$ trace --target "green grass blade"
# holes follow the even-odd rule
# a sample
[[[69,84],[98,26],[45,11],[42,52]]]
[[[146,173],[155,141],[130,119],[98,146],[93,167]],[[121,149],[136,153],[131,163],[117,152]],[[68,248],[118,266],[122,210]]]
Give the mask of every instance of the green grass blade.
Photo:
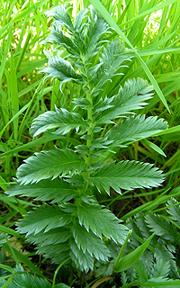
[[[114,270],[117,272],[121,272],[125,271],[134,265],[140,258],[143,254],[145,250],[149,247],[151,241],[154,236],[155,235],[151,235],[143,244],[139,246],[134,250],[127,255],[123,257],[120,258],[118,257],[115,263]]]
[[[9,235],[15,236],[19,236],[19,233],[12,229],[4,226],[2,225],[0,225],[0,233],[5,233]]]

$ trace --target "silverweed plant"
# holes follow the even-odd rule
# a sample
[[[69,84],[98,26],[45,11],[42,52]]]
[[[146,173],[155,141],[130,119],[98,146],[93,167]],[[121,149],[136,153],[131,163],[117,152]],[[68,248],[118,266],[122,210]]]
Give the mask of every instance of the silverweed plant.
[[[160,186],[164,178],[162,172],[151,164],[133,160],[118,160],[117,153],[135,142],[154,135],[167,128],[166,121],[153,116],[147,117],[139,112],[153,95],[153,88],[144,80],[139,78],[123,81],[130,59],[129,54],[117,38],[112,37],[114,32],[110,29],[105,21],[99,17],[92,7],[81,11],[73,22],[65,6],[58,6],[46,13],[54,19],[51,33],[47,41],[54,44],[53,48],[48,60],[48,64],[43,70],[47,77],[60,80],[60,89],[64,105],[52,111],[48,111],[35,118],[30,129],[32,137],[41,137],[42,133],[50,136],[58,135],[60,140],[56,142],[53,149],[38,152],[26,159],[17,170],[16,181],[9,189],[9,194],[29,197],[38,201],[35,209],[31,211],[18,222],[18,231],[26,236],[28,242],[36,245],[38,253],[58,264],[71,264],[79,270],[86,272],[93,270],[96,263],[105,263],[111,260],[114,254],[113,249],[119,250],[126,240],[129,229],[106,207],[101,204],[100,197],[110,197],[112,192],[121,193],[139,188],[150,188]],[[68,87],[71,93],[66,93]]]
[[[130,232],[125,242],[121,248],[118,256],[115,265],[111,265],[114,261],[99,266],[96,271],[97,276],[105,276],[112,275],[113,270],[120,276],[122,288],[133,287],[161,287],[166,286],[175,288],[179,286],[180,282],[179,277],[180,277],[179,264],[179,255],[178,246],[180,242],[180,234],[179,230],[180,218],[180,206],[177,200],[173,197],[167,201],[162,214],[162,211],[154,213],[150,212],[136,214],[136,216],[127,220],[125,224],[129,227]],[[144,242],[142,239],[148,239]]]

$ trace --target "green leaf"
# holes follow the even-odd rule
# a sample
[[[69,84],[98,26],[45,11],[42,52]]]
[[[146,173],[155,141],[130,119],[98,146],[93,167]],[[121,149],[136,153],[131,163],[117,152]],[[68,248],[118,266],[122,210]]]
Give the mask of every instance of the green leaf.
[[[137,116],[132,116],[126,119],[123,123],[113,127],[107,134],[109,139],[113,142],[110,146],[115,147],[123,145],[127,145],[132,142],[140,140],[154,135],[160,131],[161,131],[167,127],[167,123],[162,119],[158,119],[155,115],[155,117],[151,116],[145,119],[145,115],[139,115]]]
[[[35,154],[24,161],[25,163],[20,166],[17,170],[17,179],[20,184],[27,184],[39,182],[41,180],[51,178],[55,178],[59,176],[63,173],[67,173],[71,171],[80,171],[84,168],[84,163],[78,155],[69,149],[61,149],[63,150],[57,149],[46,151],[42,151]]]
[[[165,278],[168,277],[170,270],[170,261],[166,260],[165,262],[164,259],[156,256],[156,261],[153,268],[153,272],[152,274],[154,278],[157,277],[161,277]]]
[[[61,27],[59,27],[59,23],[57,22],[58,23],[54,23],[54,25],[50,35],[48,37],[45,42],[57,43],[58,44],[64,47],[69,52],[73,54],[74,53],[78,53],[78,49],[74,42],[70,39],[72,38],[66,36],[64,32],[63,34]]]
[[[162,149],[155,144],[146,139],[144,139],[143,142],[144,145],[145,143],[145,147],[146,146],[153,150],[159,154],[165,157],[166,157],[166,155]]]
[[[118,94],[113,97],[113,101],[111,103],[112,107],[102,114],[101,112],[97,118],[97,123],[99,124],[110,123],[115,119],[121,116],[128,114],[132,111],[138,110],[143,108],[147,104],[147,100],[149,100],[152,96],[152,86],[148,85],[147,81],[144,80],[140,78],[136,79],[132,79],[125,82],[124,87],[120,87]]]
[[[150,164],[137,161],[132,161],[127,160],[118,162],[120,163],[107,165],[99,169],[92,177],[92,182],[97,188],[100,192],[105,190],[108,194],[111,186],[117,193],[120,193],[120,189],[131,190],[138,188],[148,188],[160,186],[164,178],[161,171],[157,168]]]
[[[10,288],[20,288],[24,287],[29,288],[51,288],[51,284],[45,279],[37,277],[27,273],[24,273],[20,272],[22,273],[17,273],[13,278],[13,280],[11,284],[7,286]]]
[[[77,244],[73,241],[70,246],[71,250],[71,258],[75,264],[79,269],[79,270],[87,273],[89,270],[93,270],[94,266],[94,259],[88,252],[84,253],[83,252],[82,250],[78,248]]]
[[[102,16],[107,22],[116,32],[127,44],[133,51],[135,55],[138,59],[148,78],[156,91],[159,98],[162,102],[168,111],[170,112],[169,107],[167,103],[166,99],[161,90],[156,80],[151,72],[149,68],[143,59],[126,36],[125,34],[120,28],[113,18],[106,9],[102,3],[98,0],[91,0],[91,2],[93,5],[99,12]]]
[[[81,127],[85,126],[85,122],[79,114],[74,112],[70,112],[65,109],[61,108],[60,110],[56,109],[56,111],[48,111],[40,115],[36,118],[33,121],[31,126],[30,133],[35,137],[42,133],[52,129],[57,129],[58,127],[58,134],[63,135],[67,134],[72,129],[79,129],[79,127]]]
[[[52,17],[56,19],[55,20],[59,22],[59,24],[60,24],[64,26],[71,32],[75,31],[74,30],[73,24],[72,23],[71,18],[64,5],[60,5],[62,6],[57,6],[46,12],[46,16],[48,17]]]
[[[124,256],[125,252],[126,249],[132,234],[132,230],[129,230],[129,231],[125,240],[120,249],[119,254],[116,260],[116,262],[120,260],[118,259],[120,259]]]
[[[151,241],[154,236],[155,235],[151,235],[145,242],[127,255],[123,257],[120,258],[118,257],[114,265],[114,268],[115,272],[121,272],[126,270],[133,266],[139,259],[143,254],[145,250],[149,247]]]
[[[61,84],[60,89],[62,85],[62,84],[69,81],[73,80],[75,81],[79,81],[81,77],[75,72],[71,64],[67,61],[62,58],[57,56],[52,56],[54,57],[50,57],[48,61],[48,66],[42,69],[42,72],[46,73],[48,78],[49,77],[52,78],[56,78],[63,82],[61,82]]]
[[[110,210],[103,208],[98,204],[84,204],[80,206],[79,206],[77,210],[77,214],[79,222],[80,225],[84,227],[88,232],[92,231],[95,235],[101,238],[104,236],[109,239],[115,241],[113,242],[122,244],[125,240],[128,232],[128,230],[124,225],[120,224],[120,221]]]
[[[167,278],[168,277],[173,275],[173,278],[178,278],[179,280],[178,264],[178,260],[176,256],[176,247],[169,243],[169,241],[165,241],[162,236],[160,241],[160,237],[156,237],[157,241],[155,245],[152,246],[156,246],[154,250],[154,256],[156,260],[154,264],[153,270],[151,274],[153,278],[158,276],[164,277],[166,276],[166,272],[168,269],[169,267],[169,273],[167,274]],[[163,264],[164,262],[164,266]]]
[[[164,239],[169,240],[175,242],[176,242],[176,235],[174,227],[171,224],[166,217],[164,217],[160,215],[152,214],[147,214],[149,215],[145,216],[145,220],[147,224],[151,231],[157,235],[162,237]]]
[[[91,17],[90,22],[89,24],[87,34],[85,38],[85,43],[84,48],[85,48],[83,52],[85,55],[86,62],[87,61],[97,53],[98,49],[102,43],[101,44],[100,40],[102,37],[107,31],[107,25],[105,21],[97,16],[97,14],[94,18],[92,14]]]
[[[111,83],[114,77],[120,75],[124,74],[121,72],[122,68],[127,67],[124,63],[131,59],[129,57],[124,51],[124,47],[120,42],[120,41],[116,39],[103,48],[99,63],[92,70],[93,84],[94,82],[95,87],[95,91],[99,92],[106,95],[108,94],[108,89],[106,84]],[[111,89],[112,91],[112,86]]]
[[[54,245],[64,243],[68,244],[67,243],[67,242],[71,236],[70,231],[67,229],[63,227],[59,227],[61,228],[52,229],[46,232],[41,232],[37,234],[33,235],[28,235],[28,241],[32,243],[41,246],[39,247]]]
[[[69,245],[68,243],[61,243],[57,244],[45,245],[44,246],[40,244],[40,245],[37,246],[38,250],[37,250],[40,255],[44,255],[45,258],[50,259],[55,263],[59,265],[62,264],[63,264],[64,261],[68,261],[70,257],[69,252],[70,254],[70,250]],[[55,252],[56,250],[56,254]]]
[[[19,235],[17,232],[10,228],[3,225],[0,225],[0,233],[4,233],[10,235],[12,235],[18,237]]]
[[[179,134],[180,132],[180,125],[178,125],[174,127],[171,127],[163,131],[158,133],[157,136],[166,135],[177,133]]]
[[[165,279],[165,280],[160,277],[158,278],[154,278],[156,279],[152,278],[147,281],[148,282],[144,282],[142,283],[143,287],[148,287],[153,288],[151,287],[155,288],[153,287],[161,288],[165,287],[170,288],[179,288],[180,286],[180,280],[176,279],[175,280],[173,279]]]
[[[101,239],[94,235],[91,231],[87,231],[85,228],[81,227],[78,223],[74,223],[72,228],[72,232],[75,242],[78,247],[84,254],[89,253],[90,255],[98,260],[103,261],[108,261],[108,259],[110,256],[110,252],[109,250]]]
[[[5,192],[7,189],[7,187],[8,185],[4,178],[0,175],[0,188],[2,188]]]
[[[11,185],[6,193],[8,193],[10,197],[11,196],[16,196],[18,195],[35,198],[35,200],[40,201],[38,200],[44,201],[48,201],[52,200],[54,202],[59,202],[68,201],[74,198],[75,194],[74,188],[71,185],[64,181],[59,179],[55,179],[53,180],[43,180],[36,184],[22,185],[19,184]]]
[[[54,206],[41,206],[35,210],[28,213],[23,219],[18,222],[18,226],[17,230],[21,233],[25,233],[27,236],[33,234],[37,234],[41,232],[42,231],[46,232],[50,230],[58,227],[62,227],[70,223],[70,218],[68,214],[64,212],[59,208]]]
[[[7,157],[5,156],[17,154],[17,152],[22,151],[30,151],[31,149],[35,149],[35,147],[45,144],[52,141],[59,140],[63,141],[64,137],[56,134],[54,133],[47,133],[41,137],[33,140],[22,145],[16,146],[15,148],[7,150],[7,151],[1,154],[0,153],[0,158],[3,157]],[[73,141],[72,138],[68,138],[69,141]]]
[[[174,198],[171,198],[167,203],[167,210],[170,215],[171,215],[171,219],[174,221],[180,226],[180,205],[178,201]]]
[[[89,10],[86,8],[82,9],[81,9],[78,13],[75,19],[74,20],[74,25],[76,32],[77,32],[81,33],[84,25],[83,24],[88,21],[89,15],[88,16],[89,12],[88,14]]]

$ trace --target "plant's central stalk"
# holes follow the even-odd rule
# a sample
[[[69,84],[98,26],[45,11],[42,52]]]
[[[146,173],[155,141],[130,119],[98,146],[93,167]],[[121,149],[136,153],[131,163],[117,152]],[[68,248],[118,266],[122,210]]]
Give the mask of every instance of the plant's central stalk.
[[[87,89],[87,91],[86,98],[88,102],[87,117],[88,126],[87,131],[87,141],[86,139],[87,153],[85,159],[86,166],[85,179],[86,184],[85,189],[86,191],[90,192],[90,180],[91,182],[90,175],[90,167],[92,163],[92,148],[94,136],[94,128],[93,109],[93,100],[92,95],[90,91],[90,89]],[[91,88],[89,86],[88,84],[88,88]]]
[[[86,97],[86,98],[88,101],[87,119],[88,123],[87,136],[87,146],[89,155],[90,157],[92,152],[91,148],[92,150],[93,136],[94,125],[93,116],[93,102],[92,95],[88,93]]]
[[[85,190],[89,190],[90,182],[90,167],[92,163],[92,148],[94,136],[94,129],[95,125],[93,115],[93,104],[94,106],[93,100],[92,89],[91,84],[89,80],[90,79],[89,76],[87,64],[85,59],[82,56],[82,62],[84,79],[86,84],[84,86],[84,93],[88,104],[87,105],[87,112],[86,119],[88,124],[87,133],[86,145],[87,149],[86,154],[84,159],[85,159],[86,166],[86,170],[84,174],[84,179],[86,184],[85,186]]]

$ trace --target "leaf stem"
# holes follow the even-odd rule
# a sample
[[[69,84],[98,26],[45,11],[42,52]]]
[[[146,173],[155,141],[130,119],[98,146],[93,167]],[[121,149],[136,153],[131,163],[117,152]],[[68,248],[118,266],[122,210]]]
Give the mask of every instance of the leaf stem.
[[[88,70],[86,62],[84,57],[82,56],[81,55],[81,59],[83,67],[83,73],[85,77],[86,84],[84,88],[85,88],[86,99],[88,103],[87,112],[87,120],[88,124],[87,133],[87,140],[86,144],[87,148],[87,156],[85,160],[88,168],[91,164],[91,162],[92,150],[91,150],[93,142],[94,136],[94,132],[93,132],[95,124],[94,122],[93,113],[93,101],[91,85],[89,79]]]

